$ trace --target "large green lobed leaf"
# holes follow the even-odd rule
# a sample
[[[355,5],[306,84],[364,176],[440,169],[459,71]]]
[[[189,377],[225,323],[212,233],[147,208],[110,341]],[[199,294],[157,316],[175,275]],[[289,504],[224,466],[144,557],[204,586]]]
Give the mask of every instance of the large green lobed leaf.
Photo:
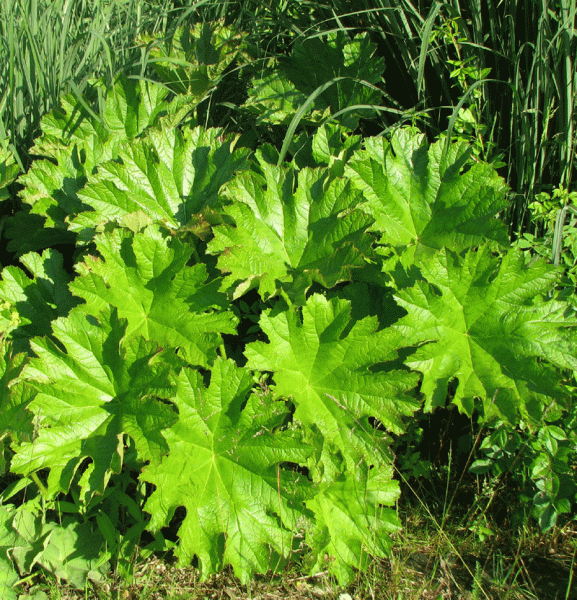
[[[95,212],[86,212],[75,219],[71,228],[76,231],[93,228],[101,224],[111,221],[122,223],[122,219],[141,210],[151,219],[163,222],[175,229],[186,226],[194,215],[201,212],[204,208],[218,205],[220,188],[230,180],[235,172],[243,169],[249,152],[246,148],[233,149],[231,141],[220,141],[221,130],[198,127],[191,129],[164,128],[160,130],[151,130],[146,137],[123,145],[118,155],[119,160],[104,163],[79,195],[83,202]]]
[[[227,307],[226,297],[218,292],[220,280],[207,281],[206,265],[186,266],[193,249],[176,239],[170,243],[161,233],[158,227],[151,225],[136,233],[121,229],[96,235],[96,247],[102,259],[91,255],[78,268],[81,275],[71,284],[70,289],[87,302],[79,308],[93,315],[111,305],[117,308],[119,317],[128,319],[127,336],[132,337],[141,335],[163,347],[180,347],[190,363],[207,367],[216,359],[216,349],[222,342],[221,333],[235,334],[237,319]]]
[[[444,141],[439,141],[429,146],[424,135],[416,133],[413,128],[400,128],[393,133],[390,142],[383,137],[365,139],[365,149],[357,151],[345,166],[345,174],[364,195],[367,201],[363,209],[376,220],[372,229],[381,235],[380,243],[394,248],[398,254],[403,254],[403,264],[417,263],[444,247],[457,251],[477,245],[487,240],[492,240],[505,247],[509,242],[505,224],[494,217],[508,205],[505,196],[507,187],[490,164],[478,163],[471,164],[469,147],[465,143],[451,144],[443,161]]]
[[[283,467],[283,463],[304,464],[311,451],[294,432],[275,431],[286,417],[286,407],[282,404],[252,393],[253,381],[249,371],[237,367],[232,361],[219,359],[214,363],[208,388],[204,384],[199,373],[186,368],[179,377],[178,392],[174,400],[179,411],[179,420],[166,434],[171,453],[161,464],[144,470],[140,478],[157,486],[144,508],[153,515],[149,526],[153,531],[167,525],[177,507],[184,506],[186,515],[179,529],[180,542],[176,553],[181,564],[189,564],[197,555],[203,578],[230,564],[241,581],[248,582],[255,572],[265,573],[291,554],[293,533],[298,518],[303,515],[303,500],[307,497],[307,478]]]
[[[500,418],[515,424],[520,418],[536,424],[551,410],[550,418],[556,414],[555,402],[565,405],[565,394],[559,385],[560,376],[550,366],[577,370],[577,356],[574,343],[575,313],[567,304],[547,297],[559,274],[543,260],[528,264],[518,250],[510,250],[502,259],[493,256],[489,245],[484,245],[477,251],[469,251],[462,257],[446,248],[419,266],[427,282],[417,281],[413,287],[399,291],[397,299],[408,314],[392,327],[402,334],[405,346],[416,346],[416,351],[405,360],[405,364],[423,373],[422,392],[426,395],[426,409],[444,405],[448,391],[448,383],[456,378],[458,382],[452,401],[466,414],[472,415],[476,398],[481,398],[485,419]]]
[[[421,405],[409,392],[417,383],[417,376],[406,371],[376,370],[375,365],[396,359],[395,345],[401,341],[387,330],[377,331],[377,317],[369,317],[356,322],[350,328],[350,302],[336,298],[328,300],[319,294],[308,299],[301,313],[299,309],[265,311],[262,315],[260,325],[270,341],[249,343],[245,352],[248,368],[274,372],[276,397],[292,398],[296,406],[295,418],[311,431],[319,430],[322,437],[313,439],[316,446],[324,437],[327,453],[338,449],[353,472],[359,460],[377,464],[387,462],[386,441],[382,432],[375,429],[368,419],[378,419],[390,432],[403,433],[405,426],[402,417],[410,417]]]
[[[70,243],[74,240],[67,234],[68,220],[89,207],[83,204],[77,193],[85,186],[88,177],[95,172],[101,163],[117,158],[122,140],[133,140],[150,127],[158,124],[162,115],[171,111],[171,105],[166,100],[169,91],[161,85],[141,80],[119,77],[110,90],[106,90],[102,81],[97,81],[90,85],[81,97],[71,94],[62,98],[61,105],[43,117],[41,124],[43,134],[37,139],[31,153],[44,158],[35,160],[28,172],[18,180],[25,186],[20,195],[23,201],[31,207],[24,220],[17,215],[8,221],[8,237],[12,239],[8,248],[21,254],[57,243]],[[40,216],[39,220],[31,221],[31,215]]]
[[[12,461],[11,471],[26,475],[45,468],[50,470],[46,493],[51,497],[60,492],[67,493],[77,470],[84,464],[88,469],[85,479],[85,492],[89,499],[94,493],[103,493],[111,475],[120,471],[123,463],[125,434],[133,439],[140,459],[156,462],[169,450],[161,432],[178,418],[171,407],[159,398],[170,399],[175,393],[174,376],[180,364],[173,351],[161,351],[156,344],[146,341],[141,337],[125,340],[127,324],[125,320],[119,320],[116,309],[101,313],[100,322],[75,308],[67,318],[60,318],[52,324],[59,345],[47,338],[35,338],[31,345],[37,357],[30,360],[24,378],[38,393],[28,407],[37,418],[38,434],[33,441],[20,444]]]
[[[311,574],[326,570],[336,577],[341,585],[349,584],[354,580],[357,570],[364,571],[370,564],[372,558],[386,558],[393,544],[390,534],[401,530],[401,523],[395,511],[388,507],[394,505],[400,494],[398,482],[392,480],[392,468],[381,467],[377,469],[372,469],[364,478],[340,475],[334,481],[321,485],[315,497],[306,502],[307,507],[315,513],[315,524],[307,533],[307,541],[310,547],[313,563]]]
[[[354,270],[365,266],[364,257],[372,254],[371,239],[366,232],[371,223],[370,219],[354,208],[362,200],[345,180],[327,180],[327,171],[319,169],[304,169],[297,173],[291,168],[277,167],[266,162],[261,156],[259,161],[262,175],[251,171],[239,174],[228,186],[227,196],[232,203],[224,207],[224,213],[233,218],[234,225],[223,224],[215,229],[215,236],[208,246],[208,253],[219,254],[218,268],[227,275],[222,286],[235,298],[256,286],[263,300],[275,295],[283,288],[297,303],[304,303],[305,294],[314,281],[329,289],[340,282],[352,279]]]

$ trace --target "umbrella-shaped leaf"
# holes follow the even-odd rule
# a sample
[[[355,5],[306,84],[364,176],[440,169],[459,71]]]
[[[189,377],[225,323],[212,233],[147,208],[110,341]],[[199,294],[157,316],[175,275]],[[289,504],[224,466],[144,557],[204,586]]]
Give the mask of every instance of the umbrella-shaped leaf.
[[[117,307],[119,316],[128,320],[127,336],[143,335],[147,339],[156,341],[161,347],[179,347],[183,349],[189,362],[207,367],[216,357],[216,349],[222,342],[221,333],[235,334],[236,317],[230,311],[224,310],[227,305],[225,295],[218,293],[219,280],[206,283],[207,276],[205,264],[186,266],[193,250],[176,239],[170,244],[161,234],[157,226],[149,226],[137,234],[119,228],[95,237],[96,246],[104,261],[91,255],[78,269],[81,274],[70,286],[72,291],[86,300],[87,304],[79,307],[93,315],[110,304]]]
[[[278,558],[289,556],[296,519],[301,516],[308,486],[305,478],[281,465],[286,462],[304,465],[310,452],[294,432],[274,432],[287,416],[284,403],[273,402],[269,397],[251,393],[253,382],[250,372],[219,358],[213,367],[209,387],[205,388],[201,376],[195,371],[184,369],[179,378],[178,392],[174,400],[179,410],[179,421],[166,434],[171,453],[160,465],[144,469],[140,478],[157,486],[144,508],[153,515],[149,528],[156,530],[166,525],[178,507],[185,507],[186,514],[178,533],[180,540],[176,553],[183,564],[189,563],[197,555],[204,578],[231,563],[237,576],[246,582],[256,572],[263,573],[273,567]]]
[[[60,492],[67,492],[76,470],[89,458],[93,465],[88,484],[90,494],[103,492],[112,473],[119,472],[123,461],[124,434],[131,437],[142,460],[158,461],[168,449],[160,430],[170,426],[178,418],[172,408],[157,398],[170,399],[174,393],[172,370],[180,364],[173,350],[161,352],[156,344],[146,341],[141,337],[124,340],[127,322],[118,319],[116,310],[101,313],[100,322],[75,308],[66,319],[59,319],[53,323],[54,334],[58,341],[58,345],[47,338],[34,338],[32,348],[38,357],[30,360],[25,374],[26,380],[39,392],[27,408],[37,416],[39,431],[35,440],[20,445],[12,461],[12,472],[27,474],[45,468],[50,469],[47,491],[50,495]]]
[[[258,286],[260,295],[264,299],[276,294],[282,286],[299,303],[304,303],[304,294],[314,280],[327,288],[335,286],[338,282],[352,279],[352,271],[365,265],[364,257],[371,254],[370,239],[366,232],[372,221],[354,208],[361,200],[361,196],[352,191],[350,184],[341,179],[326,181],[326,170],[304,168],[297,176],[292,168],[276,167],[261,159],[262,176],[251,171],[237,175],[228,187],[228,196],[235,201],[223,210],[235,220],[235,226],[223,225],[215,229],[215,237],[208,247],[209,253],[219,253],[218,266],[221,271],[231,274],[224,279],[223,288],[229,290],[233,297],[241,296],[247,289]]]
[[[351,468],[359,459],[383,461],[380,448],[383,442],[382,433],[376,431],[369,421],[371,417],[379,420],[387,429],[400,434],[404,429],[403,417],[412,415],[419,407],[419,402],[407,392],[417,384],[417,377],[407,372],[373,369],[376,365],[397,358],[393,347],[400,341],[387,330],[376,331],[378,323],[375,316],[356,321],[350,328],[350,302],[336,298],[329,300],[317,294],[308,299],[302,310],[302,318],[299,310],[267,311],[262,315],[260,324],[271,343],[257,342],[249,344],[245,352],[248,359],[247,367],[263,371],[272,371],[276,385],[275,392],[279,397],[292,397],[296,406],[295,418],[307,428],[318,428],[325,439],[333,444],[349,459]]]
[[[24,202],[30,205],[32,214],[41,218],[31,230],[31,215],[26,219],[12,218],[7,222],[7,236],[12,239],[8,248],[21,254],[57,243],[69,243],[74,241],[67,232],[69,219],[88,209],[77,195],[86,183],[88,176],[95,172],[100,164],[117,157],[121,141],[134,139],[149,127],[157,123],[160,116],[168,110],[170,105],[165,101],[168,91],[165,87],[148,81],[119,77],[112,89],[107,90],[103,82],[99,80],[90,85],[80,99],[73,93],[63,97],[59,106],[43,117],[41,124],[43,135],[38,138],[31,152],[46,159],[35,160],[27,173],[19,179],[25,186],[20,195]]]
[[[461,143],[451,145],[443,163],[444,141],[439,141],[429,147],[424,134],[417,134],[410,128],[401,128],[394,133],[390,141],[382,137],[365,139],[366,150],[357,151],[345,166],[345,173],[367,198],[366,211],[376,220],[373,229],[381,234],[381,243],[392,246],[400,253],[405,252],[404,263],[409,264],[444,247],[457,251],[477,245],[489,239],[508,246],[508,236],[505,224],[495,218],[498,212],[507,206],[505,198],[506,185],[490,164],[470,163],[468,145]]]
[[[79,195],[85,204],[92,207],[95,212],[86,212],[79,216],[72,225],[72,229],[78,230],[109,221],[121,222],[122,218],[141,210],[154,220],[164,221],[171,227],[176,228],[187,225],[193,215],[217,204],[219,189],[230,180],[235,171],[244,168],[249,151],[245,149],[231,150],[231,141],[223,142],[219,140],[220,130],[197,127],[183,131],[173,128],[150,130],[146,137],[123,145],[117,161],[110,161],[101,165],[97,175],[93,176]]]
[[[422,391],[426,396],[428,409],[445,404],[448,383],[455,378],[459,381],[452,401],[469,416],[473,413],[475,397],[482,399],[486,417],[498,416],[515,423],[519,417],[519,411],[537,421],[541,418],[542,410],[554,400],[562,401],[563,393],[555,381],[560,378],[550,371],[548,365],[572,369],[577,368],[574,340],[575,317],[565,303],[545,298],[558,276],[554,268],[542,261],[527,265],[520,252],[512,250],[501,259],[492,256],[490,248],[486,245],[476,252],[470,250],[464,257],[445,249],[420,265],[427,282],[417,281],[413,287],[398,292],[398,301],[409,313],[392,327],[402,334],[405,345],[419,347],[404,363],[423,373]]]

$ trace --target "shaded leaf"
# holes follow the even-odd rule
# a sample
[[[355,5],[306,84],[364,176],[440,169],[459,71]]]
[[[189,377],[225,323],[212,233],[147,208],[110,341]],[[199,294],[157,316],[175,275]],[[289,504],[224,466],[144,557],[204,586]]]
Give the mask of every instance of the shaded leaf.
[[[77,522],[75,518],[70,516],[64,518],[61,525],[54,527],[50,533],[45,543],[45,548],[37,562],[56,576],[58,579],[62,579],[76,588],[82,590],[86,588],[87,581],[104,582],[110,568],[109,563],[101,561],[101,548],[105,542],[101,533],[94,531],[92,522]]]
[[[330,86],[315,99],[307,118],[317,122],[319,118],[335,114],[339,111],[356,105],[381,104],[381,93],[376,89],[363,85],[360,81],[375,84],[380,82],[384,67],[384,59],[373,57],[376,47],[365,33],[356,36],[352,41],[344,31],[328,32],[324,39],[317,37],[298,38],[291,55],[280,60],[278,67],[265,77],[254,81],[246,105],[247,109],[257,114],[257,121],[288,124],[296,112],[316,89],[335,78],[344,78]],[[374,118],[374,111],[364,108],[346,112],[337,117],[337,122],[350,129],[356,129],[360,118]]]
[[[218,83],[224,72],[237,57],[242,48],[244,36],[227,27],[221,22],[197,23],[191,28],[180,26],[168,37],[164,31],[154,35],[142,34],[136,40],[138,45],[147,47],[149,54],[148,62],[162,81],[178,94],[189,94],[198,102]]]
[[[0,140],[0,201],[4,200],[10,197],[7,187],[15,181],[20,171],[20,167],[16,163],[12,152],[6,148],[4,144]]]
[[[17,600],[19,596],[18,589],[13,587],[15,583],[19,580],[19,575],[12,561],[11,552],[15,546],[19,537],[17,532],[12,528],[12,521],[14,517],[15,506],[9,505],[0,505],[0,598],[3,600]]]
[[[35,336],[51,335],[51,322],[58,317],[65,317],[78,302],[72,295],[68,287],[71,278],[64,269],[62,254],[53,250],[47,250],[40,256],[36,252],[20,257],[20,261],[32,275],[32,279],[19,268],[14,266],[8,266],[3,269],[0,284],[0,328],[14,343],[15,351],[20,352],[29,351],[29,339]]]
[[[31,441],[33,434],[33,427],[32,414],[26,409],[36,392],[27,385],[15,386],[26,364],[26,353],[15,354],[11,342],[0,341],[0,476],[6,471],[5,442],[11,442],[18,443],[22,440]]]
[[[252,87],[249,91],[249,98],[242,107],[256,116],[256,124],[267,123],[289,125],[295,114],[307,99],[307,95],[296,88],[292,82],[276,67],[270,74],[261,79],[253,79]],[[329,116],[328,111],[314,110],[314,105],[301,121],[303,125],[318,124]]]

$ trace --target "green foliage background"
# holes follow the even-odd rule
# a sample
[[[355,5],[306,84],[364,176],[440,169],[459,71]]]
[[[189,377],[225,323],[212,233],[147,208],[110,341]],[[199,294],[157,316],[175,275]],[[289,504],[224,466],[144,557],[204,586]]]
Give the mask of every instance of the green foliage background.
[[[166,5],[163,19],[125,24],[141,60],[123,58],[122,68],[76,82],[90,54],[76,68],[62,66],[52,95],[24,110],[24,99],[34,93],[33,79],[14,75],[14,59],[38,66],[37,30],[31,26],[21,44],[5,47],[12,69],[3,75],[15,96],[3,109],[0,199],[5,199],[1,231],[13,264],[3,266],[0,284],[0,469],[0,556],[2,597],[15,598],[14,583],[38,565],[77,586],[102,580],[111,564],[129,578],[134,547],[143,555],[172,549],[180,564],[196,563],[204,578],[230,564],[241,581],[297,561],[308,574],[327,570],[345,585],[375,557],[386,557],[401,525],[394,507],[400,495],[399,473],[415,472],[419,448],[407,459],[394,455],[422,416],[449,404],[489,431],[470,470],[477,475],[512,473],[520,482],[521,498],[545,532],[572,511],[575,500],[575,298],[571,244],[563,252],[565,264],[557,269],[547,259],[547,241],[527,236],[512,248],[508,234],[523,226],[523,215],[511,200],[503,169],[519,158],[503,151],[494,125],[488,134],[482,81],[488,74],[484,64],[464,52],[477,44],[467,37],[466,15],[447,5],[431,7],[418,32],[423,43],[417,55],[411,41],[397,47],[407,61],[418,56],[417,95],[423,95],[428,45],[442,42],[457,53],[451,76],[461,94],[444,134],[439,113],[431,141],[417,128],[429,111],[386,107],[387,58],[380,56],[374,19],[381,19],[381,34],[398,25],[392,12],[371,10],[337,18],[336,6],[300,3],[231,5],[225,2],[194,12],[197,23],[189,27],[191,12]],[[515,165],[514,184],[526,194],[535,192],[536,175]],[[4,28],[31,14],[23,1],[11,12],[3,5]],[[72,11],[57,18],[65,45],[76,17]],[[572,161],[559,150],[563,184],[571,185]],[[567,140],[571,147],[573,113],[563,106]],[[323,14],[328,31],[304,34]],[[572,72],[563,41],[566,86],[573,85]],[[568,19],[576,16],[562,4],[557,10]],[[166,538],[169,525],[177,531],[176,543]],[[87,18],[85,5],[70,3]],[[85,74],[102,74],[95,65]]]

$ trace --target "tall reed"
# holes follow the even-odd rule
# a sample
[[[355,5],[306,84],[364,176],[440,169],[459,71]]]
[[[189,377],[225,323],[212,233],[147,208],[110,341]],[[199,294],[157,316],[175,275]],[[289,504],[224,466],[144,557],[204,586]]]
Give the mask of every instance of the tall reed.
[[[570,191],[574,189],[577,145],[575,100],[577,96],[576,35],[577,0],[448,0],[442,3],[429,0],[329,0],[23,0],[0,0],[0,140],[8,139],[18,160],[22,162],[43,114],[52,107],[63,92],[81,92],[88,78],[104,76],[111,80],[120,70],[143,76],[147,57],[133,46],[135,37],[142,32],[166,31],[181,24],[220,19],[246,33],[254,55],[263,59],[288,53],[296,37],[320,35],[330,29],[369,31],[386,61],[383,107],[396,109],[383,112],[383,130],[413,114],[425,115],[428,134],[436,135],[446,130],[469,136],[477,146],[482,159],[505,163],[501,172],[513,189],[511,207],[506,217],[513,238],[528,226],[527,206],[539,192],[562,185]]]
[[[89,78],[104,76],[111,80],[118,71],[130,70],[140,59],[133,45],[137,34],[143,31],[165,30],[174,17],[177,3],[164,0],[0,0],[0,139],[9,141],[11,150],[23,168],[26,161],[26,151],[37,133],[41,116],[56,104],[61,95],[71,91],[80,94]]]

